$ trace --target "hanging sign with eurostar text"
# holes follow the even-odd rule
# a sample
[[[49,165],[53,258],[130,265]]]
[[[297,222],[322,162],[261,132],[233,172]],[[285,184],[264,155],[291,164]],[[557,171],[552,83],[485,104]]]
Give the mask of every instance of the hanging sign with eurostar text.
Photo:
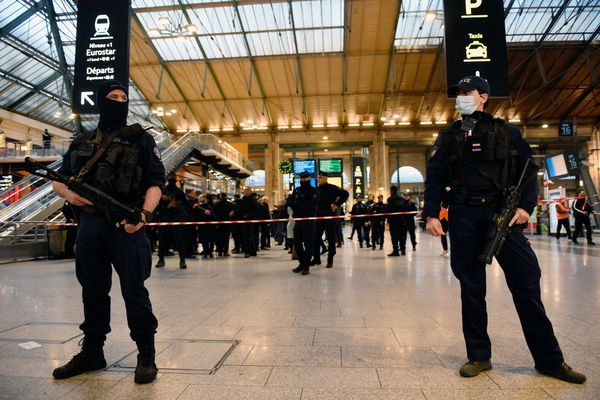
[[[503,4],[502,0],[444,0],[445,53],[447,78],[448,85],[453,85],[465,76],[478,75],[488,80],[491,87],[491,97],[509,97],[507,52]]]
[[[128,86],[129,74],[129,56],[131,5],[131,0],[108,1],[104,0],[80,0],[78,4],[76,42],[76,52],[74,69],[73,112],[80,114],[93,114],[98,113],[96,102],[96,89],[103,81],[115,79]]]

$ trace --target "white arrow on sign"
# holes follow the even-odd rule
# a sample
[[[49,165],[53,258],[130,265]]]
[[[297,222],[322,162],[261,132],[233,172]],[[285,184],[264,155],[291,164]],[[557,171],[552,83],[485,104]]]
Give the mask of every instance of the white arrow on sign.
[[[82,92],[81,93],[81,105],[84,105],[86,101],[89,102],[90,105],[94,106],[95,105],[94,101],[88,96],[93,96],[95,92],[91,91],[84,91]]]

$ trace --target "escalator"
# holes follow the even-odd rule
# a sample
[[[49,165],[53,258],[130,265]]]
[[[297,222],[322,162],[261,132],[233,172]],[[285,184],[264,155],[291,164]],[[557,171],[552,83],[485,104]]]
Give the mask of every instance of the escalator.
[[[19,200],[12,203],[0,210],[0,259],[4,258],[1,254],[6,252],[6,246],[12,246],[29,241],[28,232],[35,228],[34,221],[49,221],[51,217],[55,217],[65,201],[52,191],[52,183],[36,176],[30,175],[4,191],[0,193],[0,201],[4,202],[9,196],[14,196],[18,193]],[[245,178],[253,172],[250,162],[231,146],[213,135],[190,132],[171,144],[170,140],[165,140],[164,134],[151,129],[149,132],[154,136],[160,151],[167,175],[173,173],[183,166],[189,159],[194,158],[207,163],[217,170],[231,177],[238,178]],[[48,166],[53,169],[59,169],[62,160],[58,160]],[[36,234],[35,241],[40,237]]]

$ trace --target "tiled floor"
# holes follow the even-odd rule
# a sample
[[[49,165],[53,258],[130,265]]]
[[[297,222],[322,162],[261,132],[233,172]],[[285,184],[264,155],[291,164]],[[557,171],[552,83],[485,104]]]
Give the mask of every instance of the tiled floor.
[[[439,241],[421,234],[417,251],[396,259],[384,256],[390,249],[372,251],[348,243],[338,252],[333,270],[315,266],[308,277],[290,272],[295,265],[279,245],[249,260],[236,256],[225,259],[189,260],[187,270],[179,270],[177,257],[168,258],[166,268],[154,271],[147,283],[160,326],[156,342],[163,368],[154,384],[135,386],[131,372],[110,369],[62,381],[53,381],[51,371],[78,351],[78,324],[82,317],[80,293],[72,261],[42,261],[0,265],[0,399],[292,399],[296,400],[405,399],[435,400],[460,399],[600,399],[600,247],[577,246],[545,236],[530,239],[542,266],[542,292],[544,302],[568,362],[589,376],[586,385],[572,385],[535,373],[501,269],[496,264],[488,268],[488,304],[494,369],[473,379],[461,378],[456,370],[465,360],[460,313],[459,286],[449,267],[449,258],[439,256],[441,249]],[[109,364],[118,362],[135,350],[126,326],[123,303],[115,274],[113,293],[113,330],[104,349]],[[194,373],[194,367],[219,358],[229,345],[208,346],[205,341],[240,341],[215,374]],[[27,351],[17,344],[33,339],[43,346]]]

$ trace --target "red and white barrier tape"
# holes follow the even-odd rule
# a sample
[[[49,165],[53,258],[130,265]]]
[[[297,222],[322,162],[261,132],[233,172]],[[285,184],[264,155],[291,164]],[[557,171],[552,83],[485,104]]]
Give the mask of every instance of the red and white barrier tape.
[[[371,217],[382,217],[398,215],[407,215],[411,214],[415,215],[421,213],[418,211],[410,211],[406,212],[399,212],[374,214],[323,216],[291,218],[269,219],[247,220],[219,221],[192,221],[170,222],[154,222],[144,224],[147,226],[162,226],[195,225],[210,225],[233,224],[263,223],[280,222],[287,222],[291,220],[297,221],[316,220],[347,219]],[[47,221],[0,221],[0,224],[25,225],[27,224],[32,225],[59,226],[77,226],[77,223],[67,223]]]

